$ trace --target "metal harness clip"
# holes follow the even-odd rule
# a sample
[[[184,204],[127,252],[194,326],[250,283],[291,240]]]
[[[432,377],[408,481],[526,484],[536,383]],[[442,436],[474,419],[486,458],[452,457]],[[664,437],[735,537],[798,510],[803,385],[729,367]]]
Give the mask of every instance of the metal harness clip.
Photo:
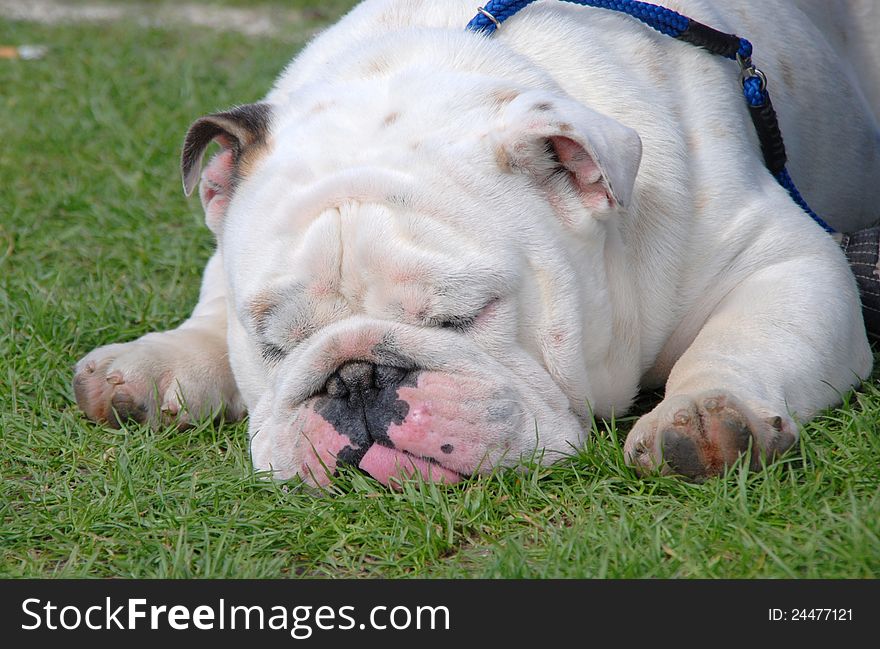
[[[500,21],[499,21],[490,13],[482,7],[478,7],[477,11],[484,16],[490,20],[495,26],[496,30],[500,29],[501,25]]]
[[[762,92],[767,88],[767,77],[763,72],[754,66],[750,57],[742,57],[738,52],[736,55],[736,60],[740,67],[741,71],[741,81],[744,82],[749,78],[758,77],[761,84],[760,88]]]

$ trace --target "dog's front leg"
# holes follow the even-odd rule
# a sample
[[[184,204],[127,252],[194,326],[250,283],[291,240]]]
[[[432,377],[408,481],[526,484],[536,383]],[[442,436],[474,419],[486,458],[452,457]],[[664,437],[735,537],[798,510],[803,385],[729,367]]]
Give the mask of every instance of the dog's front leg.
[[[150,333],[132,342],[108,345],[95,349],[79,361],[75,368],[74,389],[77,403],[90,419],[116,426],[127,419],[155,426],[173,422],[183,427],[198,419],[223,413],[227,419],[238,419],[245,413],[229,363],[227,343],[227,308],[221,254],[216,252],[206,266],[199,300],[190,318],[178,327],[168,331]]]
[[[740,282],[734,282],[669,373],[664,401],[636,422],[625,443],[626,461],[642,472],[659,471],[699,479],[719,474],[750,449],[747,460],[754,469],[793,446],[798,438],[796,419],[807,420],[820,410],[839,402],[842,394],[868,376],[872,362],[853,279],[842,257],[829,237],[826,245],[769,265],[757,264],[758,269]]]

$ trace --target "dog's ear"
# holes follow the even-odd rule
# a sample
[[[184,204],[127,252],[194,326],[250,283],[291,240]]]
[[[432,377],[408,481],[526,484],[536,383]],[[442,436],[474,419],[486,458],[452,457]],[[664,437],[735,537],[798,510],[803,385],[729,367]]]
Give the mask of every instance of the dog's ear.
[[[555,183],[566,182],[576,193],[591,215],[601,218],[619,207],[628,208],[641,157],[641,141],[636,131],[569,98],[540,91],[529,91],[518,96],[504,108],[499,127],[495,132],[495,153],[500,167],[511,172],[526,171],[551,191],[556,191]]]
[[[200,194],[209,227],[214,228],[224,213],[236,185],[242,174],[242,167],[246,160],[265,144],[272,111],[267,103],[255,103],[236,107],[228,111],[208,115],[197,120],[191,125],[185,137],[181,157],[181,169],[184,191],[188,197],[202,178]],[[205,151],[212,141],[217,141],[222,149],[210,162],[202,174],[201,167]]]

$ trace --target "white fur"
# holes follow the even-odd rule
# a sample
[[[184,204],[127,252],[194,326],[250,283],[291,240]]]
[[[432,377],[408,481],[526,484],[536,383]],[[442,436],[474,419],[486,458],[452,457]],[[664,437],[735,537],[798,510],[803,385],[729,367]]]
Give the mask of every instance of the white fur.
[[[529,6],[490,39],[463,31],[477,6],[470,1],[369,0],[314,40],[288,67],[265,99],[274,109],[267,151],[237,189],[218,234],[219,252],[206,273],[203,293],[228,304],[228,355],[244,403],[254,412],[252,435],[291,413],[287,405],[310,396],[350,353],[333,356],[341,341],[368,332],[395,335],[403,355],[429,369],[467,372],[513,388],[525,415],[505,433],[508,453],[492,460],[510,464],[535,446],[559,453],[580,442],[591,415],[623,414],[641,386],[667,385],[667,399],[696,399],[714,390],[735,396],[752,421],[779,415],[793,432],[790,416],[807,420],[869,374],[871,362],[853,279],[839,247],[797,207],[767,172],[741,95],[737,64],[659,34],[621,14],[552,2]],[[857,229],[880,215],[880,150],[877,125],[864,99],[878,91],[857,88],[849,63],[794,4],[776,1],[760,3],[681,0],[666,5],[716,28],[748,37],[755,45],[755,63],[767,73],[789,154],[789,169],[812,206],[839,230]],[[595,210],[565,178],[549,178],[541,142],[550,135],[565,135],[582,144],[601,170],[611,203]],[[271,367],[262,360],[248,309],[268,291],[284,298],[297,283],[309,333],[302,341],[281,339],[302,314],[292,309],[270,335],[290,349],[284,361]],[[487,325],[464,335],[437,329],[433,316],[469,315],[495,299],[498,311]],[[260,447],[257,468],[286,467],[281,476],[296,474],[297,462]],[[203,381],[219,381],[225,371],[218,352],[203,357]],[[631,443],[656,430],[664,404],[637,423]],[[199,321],[216,333],[227,324],[219,312]],[[166,355],[173,362],[183,354],[169,332]],[[116,366],[135,365],[115,351]],[[106,357],[99,349],[80,363]]]

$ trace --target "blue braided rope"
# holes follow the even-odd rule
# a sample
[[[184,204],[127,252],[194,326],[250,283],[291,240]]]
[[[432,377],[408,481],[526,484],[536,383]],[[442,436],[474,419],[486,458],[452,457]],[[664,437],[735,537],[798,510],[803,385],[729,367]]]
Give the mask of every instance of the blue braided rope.
[[[828,224],[809,207],[792,180],[787,170],[784,166],[774,177],[781,186],[786,189],[792,199],[819,225],[830,234],[836,232]],[[748,105],[755,107],[762,107],[767,103],[769,96],[762,79],[757,76],[751,76],[743,80],[743,92]]]
[[[664,34],[676,37],[687,28],[690,21],[688,18],[669,9],[636,0],[563,0],[575,4],[612,10],[628,14],[640,20],[647,25]],[[482,7],[500,23],[536,0],[492,0]],[[496,29],[495,23],[489,18],[481,13],[474,17],[467,26],[468,30],[492,34]]]
[[[678,39],[695,21],[670,9],[637,0],[562,0],[570,3],[615,11],[627,14],[659,32]],[[481,12],[466,25],[468,30],[492,35],[500,24],[536,0],[490,0],[482,9],[493,17],[495,21]],[[787,190],[792,199],[818,224],[828,233],[835,233],[833,229],[810,208],[797,189],[785,167],[774,175],[778,183]],[[764,79],[756,74],[752,74],[743,80],[743,93],[748,104],[754,108],[765,106],[769,100]],[[749,62],[753,52],[753,45],[746,38],[739,38],[739,46],[736,52],[723,53],[726,58]]]
[[[611,10],[630,15],[657,31],[669,36],[676,38],[686,31],[693,21],[689,18],[667,8],[636,0],[562,0],[574,4]],[[500,24],[536,0],[491,0],[482,8]],[[493,34],[498,26],[486,15],[479,13],[465,26],[468,30]],[[740,46],[737,53],[726,54],[726,58],[735,59],[736,54],[745,59],[750,57],[753,51],[752,44],[746,39],[740,38]]]
[[[763,83],[760,78],[755,76],[744,79],[743,84],[743,91],[745,99],[750,106],[759,107],[767,103],[767,93]]]
[[[783,168],[780,172],[774,175],[778,183],[787,190],[792,199],[821,227],[829,234],[834,234],[835,230],[831,227],[811,209],[801,195],[790,176],[787,169]]]

